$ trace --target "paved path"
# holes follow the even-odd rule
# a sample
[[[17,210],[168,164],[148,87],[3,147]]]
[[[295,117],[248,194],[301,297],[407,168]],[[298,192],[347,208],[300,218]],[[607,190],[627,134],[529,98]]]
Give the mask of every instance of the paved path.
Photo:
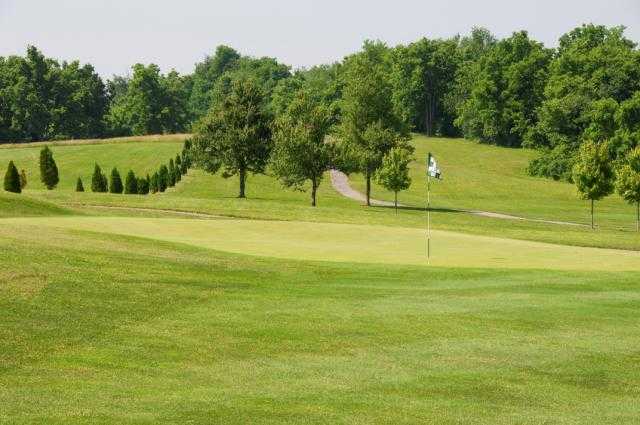
[[[352,199],[362,202],[366,202],[366,195],[352,188],[347,175],[337,170],[330,170],[331,184],[337,192],[346,197]],[[536,222],[551,224],[587,227],[587,225],[578,223],[551,220],[535,219],[527,218],[511,215],[486,211],[470,210],[457,209],[453,211],[471,214],[484,217],[511,220],[518,220]],[[375,206],[394,206],[393,202],[371,199],[371,204]],[[399,207],[404,205],[398,203]]]

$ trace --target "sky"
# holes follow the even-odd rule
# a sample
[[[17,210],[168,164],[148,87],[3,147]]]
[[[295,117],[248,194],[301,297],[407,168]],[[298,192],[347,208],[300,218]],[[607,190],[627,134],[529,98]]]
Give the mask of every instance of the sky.
[[[628,38],[640,43],[640,0],[389,0],[228,0],[224,1],[186,0],[0,0],[0,56],[15,54],[23,55],[28,45],[35,45],[48,56],[63,60],[79,60],[83,63],[91,63],[103,77],[127,74],[134,63],[157,63],[165,73],[173,68],[182,73],[192,73],[195,64],[221,44],[230,45],[243,54],[255,56],[271,56],[296,68],[336,61],[357,50],[365,39],[378,39],[392,45],[411,42],[423,37],[444,38],[467,33],[474,26],[484,26],[500,37],[508,36],[514,31],[526,29],[532,37],[553,48],[561,35],[579,25],[592,22],[609,26],[625,25]]]

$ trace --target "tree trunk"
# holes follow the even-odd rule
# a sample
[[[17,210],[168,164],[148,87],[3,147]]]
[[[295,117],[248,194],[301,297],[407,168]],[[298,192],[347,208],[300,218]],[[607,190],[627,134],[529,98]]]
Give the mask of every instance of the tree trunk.
[[[244,168],[240,168],[239,173],[240,186],[239,193],[239,198],[245,198],[245,191],[246,173],[246,169]]]
[[[369,170],[367,170],[366,175],[366,205],[369,206],[371,205],[370,201],[371,185],[371,174]]]
[[[594,229],[594,201],[592,198],[591,203],[591,228]]]
[[[637,215],[636,228],[637,232],[640,232],[640,202],[637,202]]]
[[[316,207],[316,201],[317,185],[315,177],[313,180],[312,178],[312,192],[311,190],[312,204],[310,204],[314,207]]]
[[[398,193],[397,190],[395,193],[394,191],[394,196],[395,212],[397,216],[398,210],[397,193]]]

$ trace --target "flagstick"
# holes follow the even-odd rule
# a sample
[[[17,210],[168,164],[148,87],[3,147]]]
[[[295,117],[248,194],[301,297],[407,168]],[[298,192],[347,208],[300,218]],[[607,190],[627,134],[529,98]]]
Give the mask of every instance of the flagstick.
[[[430,235],[431,237],[430,228],[430,175],[428,171],[427,174],[427,254],[428,264],[430,264]]]

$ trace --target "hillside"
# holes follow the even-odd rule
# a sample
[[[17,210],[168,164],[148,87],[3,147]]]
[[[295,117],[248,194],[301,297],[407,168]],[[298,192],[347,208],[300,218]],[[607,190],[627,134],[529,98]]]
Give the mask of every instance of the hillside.
[[[483,145],[459,139],[415,138],[416,160],[412,165],[413,184],[410,190],[400,194],[400,201],[408,206],[397,215],[390,208],[380,207],[365,208],[360,203],[343,197],[332,188],[327,175],[320,186],[317,208],[309,207],[309,193],[285,189],[273,176],[250,175],[247,184],[248,199],[237,199],[237,178],[226,179],[194,169],[175,187],[162,194],[146,196],[130,196],[73,192],[76,177],[82,175],[87,189],[94,163],[98,162],[107,174],[114,165],[124,174],[131,168],[137,173],[151,172],[181,150],[183,136],[154,138],[92,142],[61,143],[52,147],[61,174],[61,184],[57,190],[44,191],[38,180],[37,160],[40,146],[20,145],[0,148],[0,165],[12,159],[28,173],[29,185],[24,193],[31,198],[72,209],[84,208],[88,214],[110,215],[117,212],[93,206],[189,211],[230,217],[399,226],[404,227],[424,228],[426,187],[423,161],[428,150],[435,154],[444,173],[444,180],[432,184],[433,228],[482,235],[576,245],[640,250],[638,236],[633,230],[633,209],[614,195],[597,204],[596,221],[600,227],[596,232],[581,226],[564,226],[542,223],[480,217],[454,211],[461,208],[506,213],[536,219],[560,220],[581,223],[589,222],[587,204],[577,198],[574,187],[567,183],[531,177],[526,174],[526,166],[534,152]],[[391,199],[391,195],[374,185],[373,197]],[[353,187],[363,189],[362,176],[351,175]]]

